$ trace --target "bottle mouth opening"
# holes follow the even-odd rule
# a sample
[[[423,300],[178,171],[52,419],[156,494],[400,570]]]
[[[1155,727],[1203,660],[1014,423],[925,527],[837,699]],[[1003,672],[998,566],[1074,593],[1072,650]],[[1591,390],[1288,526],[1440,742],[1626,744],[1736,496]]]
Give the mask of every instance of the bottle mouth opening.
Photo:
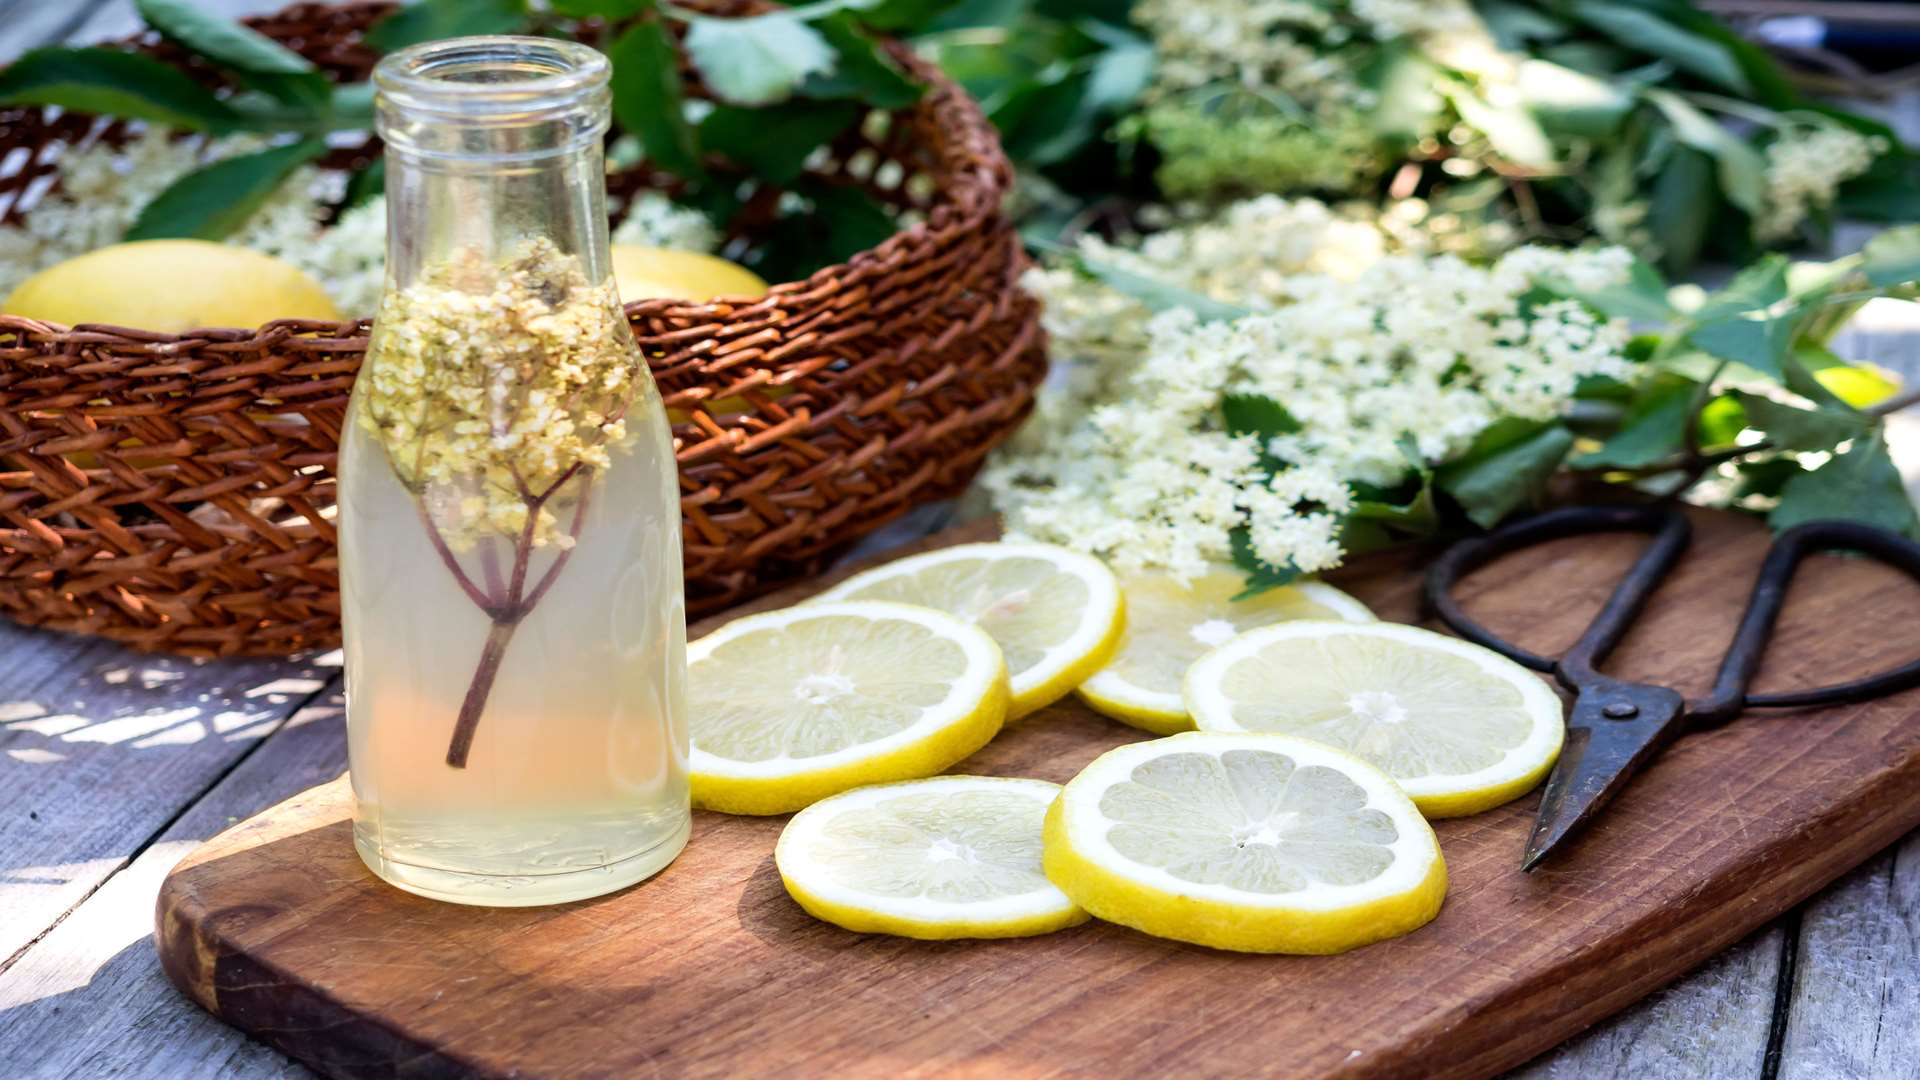
[[[524,123],[559,117],[564,113],[606,106],[611,64],[602,53],[579,43],[537,37],[500,35],[456,38],[414,45],[383,58],[375,68],[372,81],[386,107],[454,119]]]

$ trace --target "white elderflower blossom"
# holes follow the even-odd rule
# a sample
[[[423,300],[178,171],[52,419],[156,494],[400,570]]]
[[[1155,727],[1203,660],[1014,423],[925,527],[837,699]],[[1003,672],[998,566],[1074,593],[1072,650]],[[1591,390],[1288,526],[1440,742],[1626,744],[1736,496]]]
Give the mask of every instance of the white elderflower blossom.
[[[1093,235],[1080,238],[1076,253],[1090,264],[1109,266],[1225,302],[1262,309],[1291,302],[1293,284],[1306,274],[1326,274],[1338,280],[1351,280],[1381,258],[1387,249],[1383,235],[1372,223],[1342,216],[1319,202],[1266,195],[1230,205],[1212,218],[1189,209],[1175,218],[1178,224],[1145,238],[1135,250],[1111,244]],[[1144,305],[1063,265],[1030,270],[1022,284],[1044,301],[1043,323],[1050,336],[1055,362],[1052,392],[1041,396],[1035,417],[1018,438],[1028,446],[1056,434],[1079,419],[1089,404],[1108,394],[1142,356],[1150,313]]]
[[[1784,128],[1766,150],[1766,195],[1764,209],[1753,224],[1755,237],[1763,242],[1777,242],[1793,235],[1810,214],[1830,208],[1842,184],[1866,173],[1887,148],[1883,139],[1866,136],[1835,124],[1822,122]]]
[[[707,217],[700,211],[679,205],[658,192],[644,192],[632,199],[621,222],[612,233],[612,242],[711,253],[718,249],[723,238]]]
[[[1154,566],[1192,577],[1231,557],[1236,529],[1262,563],[1312,573],[1340,564],[1342,518],[1353,506],[1352,484],[1392,487],[1416,464],[1438,464],[1461,453],[1492,423],[1505,417],[1546,420],[1562,413],[1583,376],[1626,376],[1626,328],[1569,301],[1523,304],[1522,298],[1545,278],[1591,287],[1623,280],[1631,261],[1623,251],[1567,252],[1522,248],[1484,269],[1450,256],[1385,255],[1350,280],[1308,271],[1245,279],[1259,294],[1215,297],[1267,309],[1234,321],[1203,322],[1185,308],[1155,316],[1139,327],[1140,348],[1073,425],[1044,439],[1025,441],[998,458],[982,480],[1017,532],[1099,554],[1124,570]],[[1221,407],[1227,395],[1266,396],[1284,408],[1298,429],[1266,440],[1226,432]]]

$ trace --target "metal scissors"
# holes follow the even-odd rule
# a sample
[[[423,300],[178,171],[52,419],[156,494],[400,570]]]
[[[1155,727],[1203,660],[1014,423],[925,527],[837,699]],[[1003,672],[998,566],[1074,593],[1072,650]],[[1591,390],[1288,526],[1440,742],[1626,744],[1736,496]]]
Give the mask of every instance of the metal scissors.
[[[1575,695],[1564,747],[1551,772],[1521,866],[1530,871],[1574,831],[1591,821],[1631,778],[1679,735],[1724,724],[1747,709],[1805,707],[1865,701],[1920,685],[1920,659],[1876,675],[1821,688],[1769,694],[1748,693],[1799,561],[1813,552],[1843,550],[1867,555],[1920,581],[1920,545],[1888,530],[1851,521],[1817,521],[1790,528],[1775,538],[1759,570],[1747,607],[1707,695],[1691,702],[1670,687],[1619,680],[1596,671],[1689,544],[1691,526],[1680,510],[1656,506],[1570,507],[1546,512],[1488,534],[1456,543],[1431,566],[1425,585],[1428,608],[1461,636],[1554,678]],[[1464,575],[1502,556],[1550,539],[1623,530],[1654,536],[1577,642],[1557,659],[1540,656],[1496,636],[1465,614],[1451,594]]]

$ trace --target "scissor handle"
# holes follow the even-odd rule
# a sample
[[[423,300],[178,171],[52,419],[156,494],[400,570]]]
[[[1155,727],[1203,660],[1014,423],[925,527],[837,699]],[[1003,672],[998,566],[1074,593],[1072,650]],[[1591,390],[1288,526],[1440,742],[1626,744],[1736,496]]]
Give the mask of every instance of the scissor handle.
[[[1824,551],[1851,551],[1868,556],[1920,582],[1920,545],[1887,529],[1853,521],[1831,520],[1805,523],[1786,530],[1775,539],[1763,563],[1744,614],[1708,695],[1687,710],[1694,726],[1710,726],[1727,721],[1745,708],[1800,707],[1864,701],[1920,685],[1920,658],[1878,674],[1825,687],[1772,694],[1747,694],[1747,687],[1758,668],[1797,567],[1807,555]]]
[[[1687,547],[1691,526],[1682,513],[1664,506],[1577,506],[1547,511],[1479,537],[1461,541],[1449,548],[1431,567],[1426,581],[1426,601],[1431,611],[1462,636],[1538,671],[1555,674],[1573,688],[1598,677],[1595,667],[1615,645],[1659,583]],[[1651,533],[1655,537],[1622,579],[1577,643],[1558,660],[1543,657],[1500,638],[1469,617],[1451,595],[1460,578],[1504,555],[1550,540],[1591,533],[1624,531]]]

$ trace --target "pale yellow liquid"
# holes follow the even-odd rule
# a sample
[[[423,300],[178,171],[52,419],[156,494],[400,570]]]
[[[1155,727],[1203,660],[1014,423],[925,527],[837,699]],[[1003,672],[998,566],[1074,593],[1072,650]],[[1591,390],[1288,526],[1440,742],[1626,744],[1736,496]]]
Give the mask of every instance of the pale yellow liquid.
[[[411,495],[398,483],[381,447],[350,417],[342,435],[340,524],[349,744],[357,850],[376,875],[407,891],[454,902],[496,906],[548,904],[594,896],[640,881],[664,867],[685,846],[690,824],[684,703],[685,639],[677,476],[657,395],[647,394],[628,415],[638,435],[596,479],[577,547],[550,590],[519,625],[504,655],[464,769],[446,764],[448,744],[492,623],[460,588],[431,545]],[[533,553],[529,580],[537,580],[557,555],[552,545]],[[484,580],[478,550],[457,557],[474,582]],[[511,543],[496,542],[501,563],[511,566]],[[562,521],[572,521],[571,500],[555,507]]]

